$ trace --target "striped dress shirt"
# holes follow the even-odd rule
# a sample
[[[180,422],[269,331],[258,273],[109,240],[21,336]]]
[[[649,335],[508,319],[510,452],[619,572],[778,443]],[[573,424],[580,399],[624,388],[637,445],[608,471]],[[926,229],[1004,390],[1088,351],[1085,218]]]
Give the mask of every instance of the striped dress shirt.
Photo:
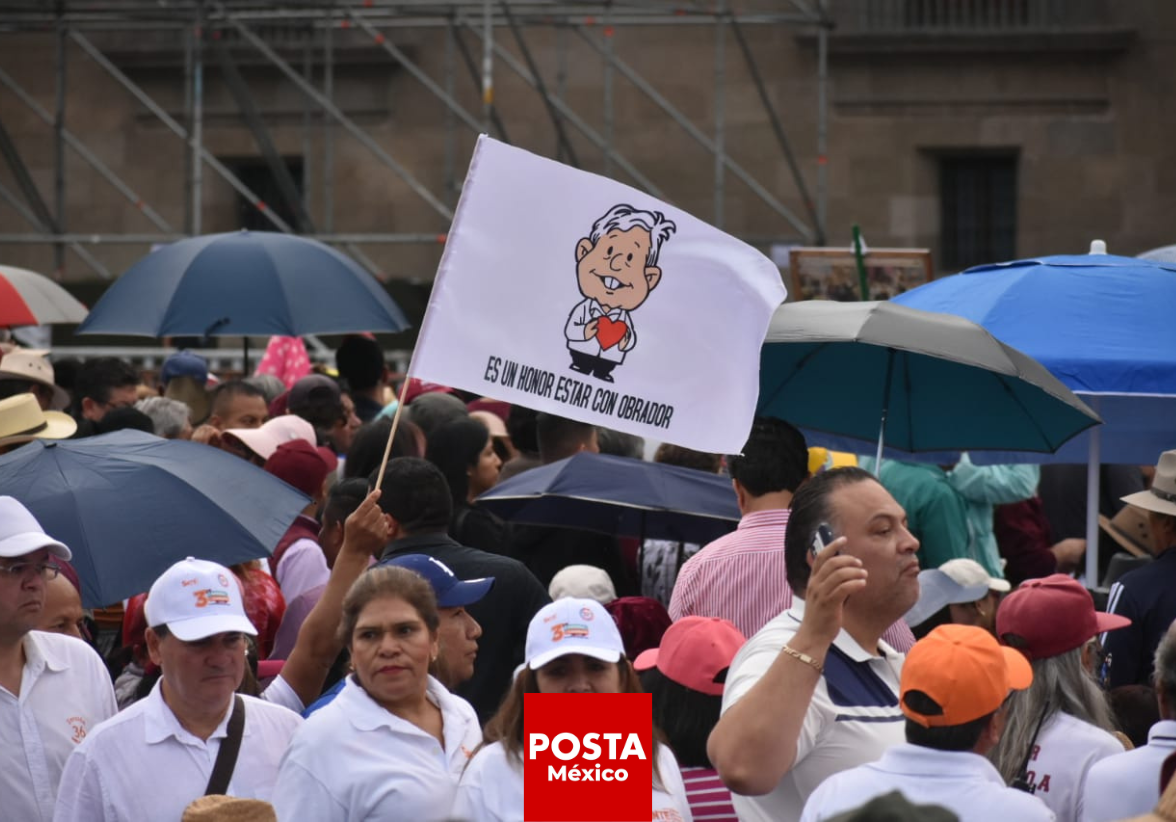
[[[736,530],[708,544],[683,565],[676,580],[668,610],[672,621],[691,615],[723,618],[731,622],[749,639],[771,620],[792,606],[793,594],[786,577],[784,539],[790,513],[789,509],[773,509],[748,513],[743,516]],[[904,654],[914,643],[914,636],[904,621],[899,620],[883,634],[883,641]]]
[[[730,790],[723,784],[715,769],[700,767],[682,767],[681,772],[694,822],[737,822],[737,817],[734,809]]]

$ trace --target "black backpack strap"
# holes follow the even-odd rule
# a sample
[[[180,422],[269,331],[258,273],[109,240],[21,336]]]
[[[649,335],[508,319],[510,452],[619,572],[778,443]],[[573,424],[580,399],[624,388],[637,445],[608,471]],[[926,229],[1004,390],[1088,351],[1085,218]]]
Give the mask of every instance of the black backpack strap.
[[[226,794],[235,768],[242,740],[245,721],[245,704],[240,695],[235,695],[232,712],[227,727],[227,734],[222,742],[204,795],[221,795]]]

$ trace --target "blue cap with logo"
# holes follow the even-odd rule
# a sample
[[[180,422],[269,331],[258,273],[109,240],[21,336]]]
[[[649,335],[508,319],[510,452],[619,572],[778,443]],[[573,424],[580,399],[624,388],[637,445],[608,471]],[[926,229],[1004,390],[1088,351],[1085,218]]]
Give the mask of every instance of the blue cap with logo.
[[[160,373],[160,381],[165,387],[170,380],[176,377],[188,377],[192,379],[199,385],[203,387],[208,379],[209,370],[206,360],[202,357],[190,351],[182,350],[170,356],[164,361]]]
[[[421,554],[405,554],[392,557],[379,564],[386,566],[391,565],[402,567],[412,571],[423,577],[433,588],[438,606],[443,608],[460,607],[472,604],[482,599],[494,585],[495,580],[492,576],[470,580],[460,580],[448,566],[433,557]]]

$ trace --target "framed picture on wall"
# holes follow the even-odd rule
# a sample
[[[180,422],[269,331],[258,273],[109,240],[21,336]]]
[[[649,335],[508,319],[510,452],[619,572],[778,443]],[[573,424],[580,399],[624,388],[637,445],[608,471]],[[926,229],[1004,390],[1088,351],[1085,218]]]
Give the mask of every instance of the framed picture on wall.
[[[788,254],[791,277],[790,300],[824,299],[838,301],[857,301],[862,299],[860,280],[854,253],[851,248],[817,248],[793,247]],[[933,279],[931,255],[929,249],[871,249],[863,255],[870,300],[888,299]]]

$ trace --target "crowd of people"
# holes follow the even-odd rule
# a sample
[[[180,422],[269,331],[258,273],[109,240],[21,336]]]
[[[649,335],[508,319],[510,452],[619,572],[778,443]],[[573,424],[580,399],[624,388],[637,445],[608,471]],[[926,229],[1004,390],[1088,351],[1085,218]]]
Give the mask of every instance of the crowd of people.
[[[883,462],[810,448],[801,432],[783,420],[757,418],[739,455],[702,454],[669,444],[650,449],[653,461],[728,475],[742,519],[715,541],[669,541],[504,521],[478,499],[503,479],[589,450],[643,460],[646,445],[635,437],[416,380],[398,386],[374,337],[352,334],[338,348],[333,369],[288,355],[245,378],[212,374],[201,357],[182,350],[149,375],[114,357],[72,361],[7,345],[0,352],[0,454],[41,441],[100,436],[126,428],[222,450],[304,493],[307,503],[268,555],[225,566],[193,549],[136,596],[84,610],[79,572],[55,522],[37,519],[17,497],[0,497],[0,819],[72,822],[128,820],[523,820],[524,696],[529,693],[650,693],[656,730],[650,818],[663,821],[931,819],[1109,822],[1176,807],[1176,637],[1176,450],[1160,455],[1156,467],[1115,467],[1117,494],[1101,512],[1106,544],[1087,545],[1081,534],[1084,473],[1053,467]],[[1088,550],[1098,552],[1103,579],[1076,581]],[[587,627],[564,637],[546,626],[572,621]]]

